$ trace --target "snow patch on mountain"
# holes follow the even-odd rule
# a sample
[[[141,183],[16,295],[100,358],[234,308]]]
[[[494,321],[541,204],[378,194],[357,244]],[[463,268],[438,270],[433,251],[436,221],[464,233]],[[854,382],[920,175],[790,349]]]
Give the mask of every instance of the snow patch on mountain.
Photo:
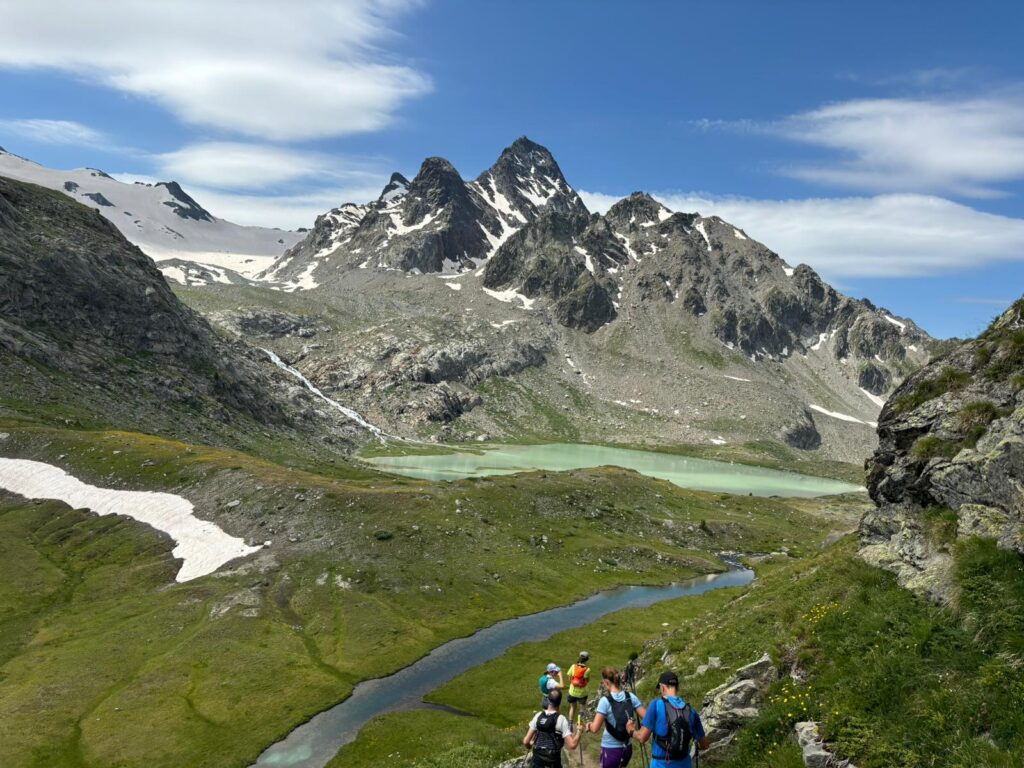
[[[55,170],[0,150],[0,175],[31,183],[64,193],[83,204],[96,209],[117,227],[125,237],[157,262],[173,259],[181,259],[232,270],[246,277],[253,277],[270,266],[285,250],[301,240],[304,233],[257,227],[242,226],[216,218],[204,209],[175,182],[162,182],[154,184],[120,182],[98,169]]]

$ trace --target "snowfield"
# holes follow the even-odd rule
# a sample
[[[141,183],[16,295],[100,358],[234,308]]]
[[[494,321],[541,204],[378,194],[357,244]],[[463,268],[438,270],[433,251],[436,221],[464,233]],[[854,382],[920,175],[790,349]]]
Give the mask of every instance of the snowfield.
[[[184,582],[210,574],[229,561],[257,552],[261,547],[247,546],[243,539],[230,536],[215,524],[195,517],[193,505],[182,497],[166,493],[105,489],[83,483],[56,466],[29,460],[0,458],[0,487],[30,499],[46,499],[62,501],[75,509],[86,508],[101,516],[114,514],[126,516],[150,526],[169,535],[176,542],[172,554],[183,561],[175,581]]]
[[[59,170],[48,168],[16,155],[0,150],[0,175],[59,191],[81,203],[97,210],[120,230],[125,238],[139,247],[156,262],[172,259],[182,259],[229,269],[251,278],[269,267],[284,251],[303,239],[304,233],[260,227],[238,225],[212,216],[173,183],[163,184],[125,183],[95,169]]]

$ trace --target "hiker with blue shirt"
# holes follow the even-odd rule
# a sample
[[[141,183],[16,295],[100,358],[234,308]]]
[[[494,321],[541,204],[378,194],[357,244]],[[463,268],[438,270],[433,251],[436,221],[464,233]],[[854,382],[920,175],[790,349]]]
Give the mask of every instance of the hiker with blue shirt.
[[[633,750],[631,740],[635,725],[634,716],[644,717],[646,710],[637,696],[622,689],[622,680],[619,671],[612,667],[605,667],[601,674],[605,693],[600,699],[597,705],[595,718],[587,727],[590,732],[597,733],[602,731],[600,761],[600,768],[625,768],[630,762]]]
[[[710,744],[698,713],[679,696],[678,676],[673,672],[667,670],[659,678],[660,697],[648,706],[640,728],[633,736],[642,744],[653,739],[651,768],[692,768],[691,748],[695,743],[698,750],[706,749]]]

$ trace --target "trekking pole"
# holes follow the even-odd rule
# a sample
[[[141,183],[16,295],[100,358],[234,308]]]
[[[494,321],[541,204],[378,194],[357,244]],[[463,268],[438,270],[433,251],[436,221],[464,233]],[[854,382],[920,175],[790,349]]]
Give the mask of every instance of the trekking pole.
[[[644,768],[648,768],[649,762],[647,755],[646,744],[642,742],[639,743]],[[631,693],[636,697],[636,690],[635,681],[631,676],[629,683]],[[633,715],[636,725],[642,725],[639,720],[639,715],[634,711]]]
[[[581,768],[583,768],[584,762],[583,751],[582,728],[582,713],[577,713],[577,730],[579,734],[579,739],[578,744],[580,756],[580,764]]]

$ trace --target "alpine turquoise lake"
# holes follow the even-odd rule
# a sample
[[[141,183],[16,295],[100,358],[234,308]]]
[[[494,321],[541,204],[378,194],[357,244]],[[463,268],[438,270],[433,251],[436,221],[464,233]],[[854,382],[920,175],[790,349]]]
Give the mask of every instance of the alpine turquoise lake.
[[[563,471],[604,466],[614,466],[634,471],[690,489],[760,496],[814,497],[863,491],[861,487],[842,481],[765,468],[663,453],[584,444],[491,445],[478,451],[469,450],[430,454],[416,454],[367,458],[367,462],[384,471],[427,480],[449,480],[537,471]]]

